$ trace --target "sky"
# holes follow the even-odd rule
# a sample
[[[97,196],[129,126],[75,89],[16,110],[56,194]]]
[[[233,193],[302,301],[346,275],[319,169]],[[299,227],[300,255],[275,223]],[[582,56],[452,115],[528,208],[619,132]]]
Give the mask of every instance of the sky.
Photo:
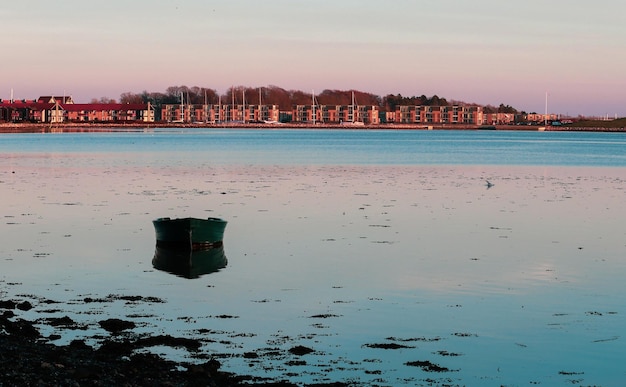
[[[527,0],[518,2],[497,0],[396,0],[388,2],[369,0],[168,0],[111,0],[94,2],[81,0],[31,1],[3,1],[0,5],[2,40],[0,59],[0,98],[9,99],[12,88],[15,99],[30,99],[45,95],[71,95],[77,103],[104,97],[118,99],[122,93],[163,92],[170,86],[207,87],[223,94],[232,86],[264,87],[272,84],[285,89],[319,93],[325,89],[358,90],[378,95],[399,94],[404,96],[435,95],[451,100],[497,106],[502,103],[527,112],[545,113],[547,99],[548,113],[572,115],[626,117],[626,2],[622,0]]]

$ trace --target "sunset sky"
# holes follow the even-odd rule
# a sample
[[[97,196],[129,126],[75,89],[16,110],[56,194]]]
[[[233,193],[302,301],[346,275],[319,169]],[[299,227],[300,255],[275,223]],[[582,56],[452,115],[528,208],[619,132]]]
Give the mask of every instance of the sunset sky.
[[[573,115],[626,116],[626,2],[622,0],[599,0],[588,2],[565,0],[536,1],[466,0],[421,1],[417,0],[397,0],[386,2],[367,0],[220,0],[111,0],[94,2],[81,0],[33,1],[3,1],[0,5],[2,40],[0,59],[0,98],[8,99],[12,88],[16,99],[35,98],[41,95],[72,95],[77,102],[88,102],[93,98],[107,97],[117,99],[123,92],[164,91],[167,87],[179,85],[209,87],[223,94],[230,86],[273,86],[318,93],[325,89],[358,90],[383,96],[389,94],[440,96],[452,100],[497,105],[503,103],[528,112],[544,112],[547,91],[549,112]]]

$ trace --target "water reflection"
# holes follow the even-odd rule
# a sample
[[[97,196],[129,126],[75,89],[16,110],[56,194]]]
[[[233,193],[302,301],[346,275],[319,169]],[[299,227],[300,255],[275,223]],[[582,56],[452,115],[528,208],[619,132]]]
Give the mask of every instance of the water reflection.
[[[359,380],[361,385],[404,385],[453,384],[463,385],[572,384],[574,378],[587,385],[619,385],[625,376],[618,366],[626,356],[623,340],[625,253],[626,168],[591,168],[455,166],[290,166],[242,165],[217,166],[199,163],[188,169],[173,155],[88,153],[84,156],[64,153],[47,158],[24,152],[13,158],[0,157],[0,188],[4,205],[0,225],[0,296],[45,293],[45,300],[60,302],[52,306],[42,300],[29,314],[34,318],[67,315],[78,322],[93,323],[102,314],[137,319],[138,333],[157,331],[175,336],[214,339],[197,357],[219,355],[226,370],[303,384]],[[234,220],[228,233],[229,253],[237,262],[211,278],[211,287],[202,280],[188,281],[227,265],[222,249],[195,253],[154,249],[152,214],[161,213],[227,217]],[[84,302],[84,298],[105,299],[110,295],[163,299],[165,303]],[[316,352],[296,357],[288,350],[299,344]],[[91,334],[75,330],[62,336],[66,341]],[[419,364],[431,364],[450,370],[442,373],[422,369]],[[147,270],[145,259],[154,255],[154,267],[169,274]],[[184,353],[167,352],[169,358],[187,360]],[[150,167],[157,158],[166,168]],[[487,191],[487,179],[495,185]]]
[[[190,279],[198,278],[203,275],[215,272],[226,267],[227,261],[223,245],[220,245],[209,249],[193,251],[176,249],[170,249],[157,246],[155,252],[152,262],[154,268],[182,277]]]

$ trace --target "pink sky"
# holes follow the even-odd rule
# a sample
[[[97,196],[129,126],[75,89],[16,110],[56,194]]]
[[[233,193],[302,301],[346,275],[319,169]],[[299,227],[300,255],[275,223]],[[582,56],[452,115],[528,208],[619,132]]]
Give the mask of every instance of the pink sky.
[[[615,0],[599,0],[589,4],[557,0],[548,3],[535,0],[512,4],[495,0],[420,2],[402,0],[386,3],[364,0],[297,2],[286,0],[247,1],[239,0],[218,2],[194,0],[181,1],[111,0],[95,4],[76,0],[37,3],[15,2],[0,5],[4,33],[0,88],[0,98],[8,99],[13,88],[15,98],[34,98],[43,95],[67,93],[80,103],[101,97],[118,98],[123,92],[159,91],[178,85],[209,87],[223,94],[230,85],[261,86],[274,85],[288,89],[320,92],[325,89],[355,89],[376,94],[437,95],[449,99],[496,105],[504,103],[529,112],[545,112],[545,92],[549,92],[549,112],[574,115],[626,116],[626,24],[621,20],[626,10],[626,2]]]

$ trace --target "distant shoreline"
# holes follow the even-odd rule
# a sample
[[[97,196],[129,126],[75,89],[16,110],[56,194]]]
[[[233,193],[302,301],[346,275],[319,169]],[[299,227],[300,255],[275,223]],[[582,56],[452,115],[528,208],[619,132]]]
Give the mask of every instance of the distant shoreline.
[[[626,127],[590,127],[550,126],[546,127],[535,125],[479,125],[445,124],[428,125],[420,124],[394,124],[360,125],[324,124],[268,123],[221,123],[217,124],[207,123],[178,123],[156,122],[152,123],[133,122],[131,123],[71,123],[53,124],[21,123],[0,123],[0,133],[43,133],[66,132],[93,132],[142,131],[157,128],[205,128],[262,129],[328,129],[351,130],[489,130],[526,131],[610,132],[626,132]]]

